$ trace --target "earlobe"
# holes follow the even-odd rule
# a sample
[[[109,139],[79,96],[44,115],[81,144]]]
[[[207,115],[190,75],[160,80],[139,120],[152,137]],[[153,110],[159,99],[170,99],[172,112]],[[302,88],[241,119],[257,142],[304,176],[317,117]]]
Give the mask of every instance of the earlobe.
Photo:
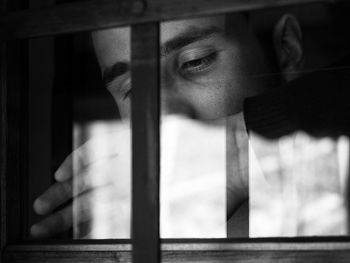
[[[273,37],[275,48],[276,53],[280,68],[283,74],[286,81],[288,81],[298,76],[298,72],[302,69],[304,58],[302,40],[302,32],[298,20],[292,15],[286,14],[278,21],[274,28]]]

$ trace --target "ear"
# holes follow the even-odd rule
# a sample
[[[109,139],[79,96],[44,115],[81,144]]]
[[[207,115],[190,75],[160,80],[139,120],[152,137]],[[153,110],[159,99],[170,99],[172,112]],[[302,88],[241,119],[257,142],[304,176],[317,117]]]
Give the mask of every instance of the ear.
[[[304,58],[302,40],[302,32],[298,20],[292,15],[286,14],[278,21],[274,28],[273,37],[276,53],[279,64],[280,69],[283,74],[285,81],[289,81],[293,79],[298,76],[297,72],[301,70],[303,66]]]

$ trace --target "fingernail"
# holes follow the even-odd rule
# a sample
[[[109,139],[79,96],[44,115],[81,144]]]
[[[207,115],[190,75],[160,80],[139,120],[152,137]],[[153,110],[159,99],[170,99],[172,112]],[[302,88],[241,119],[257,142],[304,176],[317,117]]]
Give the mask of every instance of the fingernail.
[[[45,237],[48,233],[46,228],[38,225],[33,225],[30,230],[31,236],[35,238],[41,238]]]
[[[48,202],[43,201],[40,199],[36,199],[33,205],[34,210],[37,214],[42,215],[47,214],[49,212],[50,208],[50,206]]]

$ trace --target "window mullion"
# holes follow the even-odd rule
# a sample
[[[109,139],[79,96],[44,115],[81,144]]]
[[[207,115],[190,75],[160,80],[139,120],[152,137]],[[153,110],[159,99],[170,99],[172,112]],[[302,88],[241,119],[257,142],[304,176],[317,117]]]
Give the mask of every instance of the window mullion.
[[[133,155],[132,162],[133,179],[132,186],[132,227],[133,249],[133,262],[138,263],[144,262],[153,263],[159,262],[160,255],[159,248],[159,173],[160,169],[159,158],[159,115],[160,99],[159,62],[159,23],[150,23],[132,26],[132,33],[132,123],[132,151]]]

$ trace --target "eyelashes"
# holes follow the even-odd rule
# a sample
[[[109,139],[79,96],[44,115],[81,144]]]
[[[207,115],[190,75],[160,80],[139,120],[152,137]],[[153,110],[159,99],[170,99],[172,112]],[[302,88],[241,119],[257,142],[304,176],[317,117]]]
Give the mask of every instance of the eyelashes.
[[[174,62],[175,72],[181,76],[187,79],[195,78],[203,75],[209,72],[213,67],[212,67],[218,59],[218,57],[220,50],[215,49],[211,47],[209,48],[205,47],[203,48],[194,48],[186,50],[177,55]],[[130,72],[121,77],[111,83],[107,87],[111,93],[115,94],[120,99],[124,101],[129,98],[132,93],[131,80]],[[165,66],[162,61],[163,66]]]
[[[204,48],[206,49],[195,49],[187,50],[182,53],[178,56],[177,63],[177,71],[180,75],[185,76],[194,76],[205,72],[210,69],[213,63],[217,60],[218,52],[212,49]]]

